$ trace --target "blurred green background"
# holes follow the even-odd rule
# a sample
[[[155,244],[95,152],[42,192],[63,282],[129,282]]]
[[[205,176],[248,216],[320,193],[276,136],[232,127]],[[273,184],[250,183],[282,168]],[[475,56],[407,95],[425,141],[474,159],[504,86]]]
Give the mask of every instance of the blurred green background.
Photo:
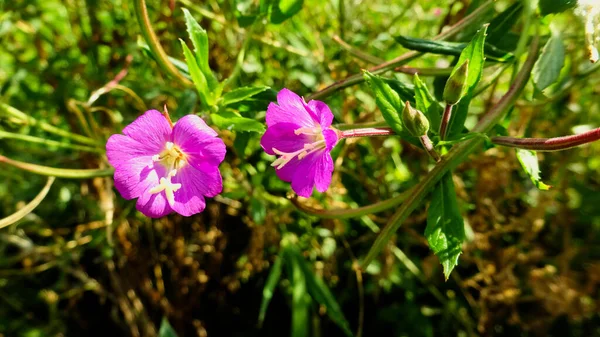
[[[446,282],[440,265],[425,241],[426,204],[413,213],[378,259],[362,275],[354,269],[394,210],[350,219],[321,219],[298,210],[289,199],[289,184],[279,181],[259,145],[260,134],[219,130],[229,150],[221,169],[224,179],[224,193],[209,202],[204,213],[187,218],[173,215],[153,221],[135,211],[135,201],[124,201],[112,187],[112,176],[79,180],[57,179],[43,202],[20,222],[0,229],[0,336],[174,336],[344,336],[343,325],[363,336],[468,336],[472,335],[523,336],[600,336],[600,143],[572,150],[539,155],[543,180],[553,186],[549,191],[538,191],[521,170],[513,151],[497,147],[473,156],[456,170],[454,180],[468,236],[458,266]],[[0,0],[0,154],[17,160],[60,168],[107,168],[103,142],[147,109],[168,107],[174,120],[188,113],[200,112],[196,90],[183,87],[163,73],[145,48],[131,0]],[[395,57],[407,51],[393,39],[398,35],[429,39],[458,21],[485,1],[375,0],[305,0],[297,14],[278,24],[260,16],[251,23],[259,1],[148,0],[149,17],[166,53],[183,61],[180,41],[188,39],[182,9],[187,8],[209,34],[211,68],[221,81],[234,72],[240,49],[246,48],[235,86],[265,85],[274,89],[236,107],[241,113],[260,120],[275,92],[285,87],[305,96],[374,64],[355,56],[357,50],[371,55],[371,62]],[[317,208],[355,208],[393,197],[415,185],[430,165],[427,156],[396,137],[349,140],[335,149],[336,167],[330,191],[299,202]],[[512,112],[506,133],[522,136],[555,137],[600,125],[599,76],[576,77],[568,91],[560,90],[585,61],[583,23],[570,11],[543,18],[546,38],[550,20],[561,28],[567,57],[559,82],[541,95],[529,86]],[[0,163],[0,219],[9,216],[36,196],[44,185],[46,178]],[[361,83],[326,98],[339,123],[364,123],[382,120],[369,87]],[[474,101],[467,127],[505,93],[512,75],[506,71]],[[40,122],[93,139],[86,149],[33,143],[13,135],[27,135],[74,145],[72,137],[49,133]],[[428,54],[408,64],[414,68],[449,67],[454,57]],[[321,287],[329,288],[343,315],[334,318],[323,304]],[[489,21],[516,1],[495,1],[493,10],[477,19],[479,25]],[[91,101],[89,97],[124,70],[126,74],[117,87]],[[278,255],[289,257],[277,282],[266,282]],[[502,42],[518,35],[527,20],[542,20],[525,12]],[[262,324],[258,321],[265,286],[273,295]],[[454,40],[469,42],[478,26],[464,30]],[[6,112],[12,107],[32,118],[27,122]],[[432,91],[440,86],[435,77],[423,77]],[[412,84],[411,74],[395,73],[394,78]],[[485,70],[484,79],[493,79],[496,67]],[[298,277],[309,280],[298,287]]]

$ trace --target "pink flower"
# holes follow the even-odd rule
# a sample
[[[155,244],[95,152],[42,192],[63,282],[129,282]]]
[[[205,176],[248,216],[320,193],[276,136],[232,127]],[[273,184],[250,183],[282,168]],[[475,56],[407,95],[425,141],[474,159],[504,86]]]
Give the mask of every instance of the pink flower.
[[[330,152],[337,143],[339,137],[337,131],[331,127],[333,115],[328,106],[320,101],[313,100],[306,103],[304,99],[287,89],[282,89],[278,94],[277,98],[278,104],[272,103],[268,106],[266,117],[267,129],[261,140],[261,145],[267,154],[280,156],[271,164],[276,168],[276,172],[279,178],[287,182],[291,182],[291,187],[299,196],[310,197],[315,186],[318,192],[325,192],[329,187],[334,167]]]
[[[202,119],[194,115],[188,115],[180,119],[173,127],[164,115],[155,110],[149,110],[123,129],[123,135],[117,134],[110,136],[106,145],[108,160],[115,169],[114,178],[116,190],[127,200],[138,198],[136,208],[145,215],[154,218],[162,217],[174,211],[186,217],[203,211],[205,207],[205,197],[214,197],[222,191],[222,179],[218,167],[225,157],[226,147],[215,131],[208,127]]]

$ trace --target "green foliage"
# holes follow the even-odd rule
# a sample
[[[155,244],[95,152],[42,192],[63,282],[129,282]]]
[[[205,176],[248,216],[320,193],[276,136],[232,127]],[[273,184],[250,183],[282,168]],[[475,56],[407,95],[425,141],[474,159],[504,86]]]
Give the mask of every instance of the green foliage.
[[[160,328],[158,333],[158,337],[178,337],[178,336],[166,317],[164,317],[161,322]]]
[[[465,94],[455,108],[450,122],[448,135],[450,139],[460,135],[464,127],[464,123],[466,119],[474,92],[482,76],[485,61],[484,48],[487,25],[480,29],[466,48],[462,52],[451,74],[451,77],[461,67],[466,60],[469,60],[466,85]]]
[[[451,173],[447,173],[439,182],[431,193],[431,203],[427,212],[427,226],[425,230],[425,235],[430,247],[438,257],[443,267],[443,270],[446,280],[449,278],[450,274],[457,264],[463,242],[466,239],[463,219],[459,210],[453,181]]]
[[[396,36],[395,40],[404,47],[408,49],[428,53],[444,55],[459,56],[468,45],[467,43],[463,43],[443,41],[436,41],[400,36]],[[489,61],[498,62],[510,62],[514,57],[514,55],[508,52],[501,50],[490,44],[484,44],[485,56]]]
[[[211,114],[211,119],[214,125],[222,129],[237,131],[252,132],[265,132],[265,124],[258,121],[250,118],[242,117],[235,113],[230,111],[222,113],[216,114]]]
[[[439,130],[441,117],[443,110],[442,106],[435,99],[430,93],[425,83],[423,83],[418,75],[415,75],[413,79],[414,83],[414,96],[416,103],[416,108],[424,113],[427,117],[431,125],[430,131],[435,133]]]
[[[563,12],[567,10],[576,6],[578,1],[576,0],[539,0],[538,7],[539,5],[540,12],[543,16],[550,14]]]
[[[517,149],[516,154],[521,166],[534,185],[541,190],[547,190],[551,188],[551,186],[545,184],[541,181],[539,165],[536,153],[535,151],[525,150],[521,149]]]
[[[554,83],[558,80],[562,68],[563,68],[565,60],[565,51],[563,43],[563,38],[558,30],[553,28],[551,37],[546,43],[539,57],[534,66],[532,73],[533,82],[537,90],[542,91],[546,88]]]
[[[231,105],[235,103],[241,102],[249,99],[256,95],[269,89],[269,87],[261,86],[257,86],[255,87],[243,87],[237,88],[223,95],[221,103],[222,106],[226,106]]]

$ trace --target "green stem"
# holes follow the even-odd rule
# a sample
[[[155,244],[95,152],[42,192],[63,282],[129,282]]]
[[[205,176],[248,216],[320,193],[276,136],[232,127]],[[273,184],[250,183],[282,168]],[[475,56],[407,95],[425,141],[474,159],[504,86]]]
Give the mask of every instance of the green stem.
[[[447,30],[433,38],[433,40],[443,40],[451,37],[459,33],[465,26],[478,19],[480,15],[492,7],[494,2],[493,0],[489,0],[477,8],[477,9]],[[327,87],[307,97],[307,100],[318,99],[322,99],[330,95],[336,91],[364,81],[363,74],[361,73],[350,76]],[[422,55],[422,53],[414,51],[410,51],[396,58],[368,69],[369,72],[376,75],[381,74],[405,64],[414,59]]]
[[[165,72],[176,79],[181,84],[186,87],[190,87],[194,84],[182,75],[172,63],[168,60],[168,56],[162,47],[152,27],[149,17],[145,0],[134,0],[135,13],[143,36],[150,49],[155,56],[159,67]]]
[[[403,193],[399,195],[367,206],[350,209],[339,209],[325,210],[317,209],[304,205],[299,202],[297,198],[292,198],[291,201],[298,209],[308,214],[327,219],[345,219],[364,216],[365,215],[381,212],[396,206],[404,201],[410,195],[407,193]]]
[[[463,142],[452,148],[444,158],[439,162],[435,166],[425,177],[421,182],[410,190],[410,195],[406,202],[403,203],[379,234],[374,243],[361,264],[361,268],[365,270],[373,260],[384,248],[400,226],[408,217],[421,203],[427,195],[441,178],[445,174],[466,159],[468,155],[480,146],[483,142],[482,138],[479,137]],[[498,103],[490,109],[473,129],[472,132],[485,133],[491,131],[494,126],[501,120],[513,105],[524,88],[527,82],[536,59],[539,39],[536,35],[531,44],[528,57],[523,66],[517,75],[511,87]]]
[[[52,176],[61,178],[76,179],[84,179],[109,176],[113,175],[115,169],[71,169],[57,168],[33,164],[14,160],[1,155],[0,156],[0,163],[4,163],[36,174],[47,176]]]
[[[105,153],[102,149],[80,145],[60,142],[43,138],[37,137],[21,134],[2,131],[0,129],[0,139],[4,138],[9,139],[14,139],[32,143],[41,144],[51,147],[55,147],[66,148],[75,150],[91,152],[100,153]]]
[[[4,103],[0,103],[0,111],[5,113],[14,118],[26,123],[27,124],[40,127],[44,131],[60,136],[71,139],[80,143],[95,146],[99,144],[92,139],[84,136],[72,133],[68,131],[63,130],[45,122],[41,122],[34,118]]]

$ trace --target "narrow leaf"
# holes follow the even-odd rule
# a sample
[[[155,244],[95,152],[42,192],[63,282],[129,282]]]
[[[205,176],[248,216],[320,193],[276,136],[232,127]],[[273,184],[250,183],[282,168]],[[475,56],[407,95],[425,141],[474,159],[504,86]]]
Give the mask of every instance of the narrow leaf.
[[[204,108],[206,108],[213,105],[213,101],[211,97],[210,90],[206,79],[199,67],[194,56],[183,40],[180,40],[188,67],[188,69],[196,88],[200,97],[201,103]]]
[[[285,248],[287,258],[291,261],[295,261],[302,270],[305,278],[308,292],[315,301],[326,308],[329,318],[342,329],[346,336],[352,337],[353,335],[350,326],[334,296],[324,282],[314,274],[307,262],[304,259],[301,254],[295,247],[289,246]]]
[[[449,132],[449,139],[455,138],[462,132],[467,115],[472,96],[482,76],[485,61],[484,48],[487,25],[484,25],[477,33],[469,44],[462,52],[451,75],[460,68],[460,67],[467,59],[469,60],[467,81],[466,84],[466,94],[454,108],[450,123]]]
[[[234,117],[228,117],[217,114],[210,114],[213,124],[222,129],[237,131],[258,132],[264,132],[265,128],[264,124],[256,120],[248,118],[236,116]]]
[[[209,45],[207,33],[193,17],[187,9],[183,8],[188,35],[194,47],[195,58],[201,72],[203,73],[209,87],[212,91],[217,87],[218,83],[209,66]]]
[[[288,262],[290,273],[289,277],[291,282],[292,294],[292,312],[291,333],[291,337],[309,337],[309,321],[310,297],[307,291],[307,287],[306,276],[302,268],[299,260],[294,258],[288,258]]]
[[[440,260],[447,281],[451,272],[458,263],[458,259],[461,252],[461,245],[466,238],[464,228],[464,222],[458,207],[454,186],[451,173],[446,173],[441,179],[432,192],[431,203],[428,210],[425,234],[430,247]]]
[[[533,68],[532,73],[533,82],[537,90],[541,91],[557,81],[561,70],[564,65],[565,57],[565,50],[560,32],[555,29],[552,29],[552,34],[550,38],[547,42]]]
[[[267,309],[270,302],[274,294],[275,289],[280,279],[282,271],[283,262],[283,258],[281,254],[276,259],[269,273],[267,280],[263,289],[263,297],[260,309],[258,322],[260,327],[264,321],[266,314]]]
[[[303,0],[281,0],[277,1],[273,1],[270,19],[271,19],[271,23],[279,24],[290,18],[301,10],[303,5]]]
[[[114,169],[73,169],[57,168],[33,164],[25,162],[14,160],[1,155],[0,156],[0,163],[4,163],[26,171],[45,176],[52,176],[60,178],[77,179],[86,179],[90,178],[112,176],[114,173]]]
[[[223,95],[223,99],[221,103],[222,106],[226,106],[235,103],[243,101],[252,97],[255,95],[265,91],[269,89],[269,87],[263,86],[259,86],[255,87],[243,87],[237,88]]]
[[[414,83],[415,93],[414,97],[416,102],[416,108],[424,113],[428,119],[430,123],[430,130],[436,133],[438,129],[439,131],[441,117],[443,110],[442,106],[440,105],[430,93],[426,85],[420,79],[418,75],[415,75],[413,79]]]
[[[422,52],[435,54],[459,56],[469,44],[466,43],[428,40],[403,36],[396,36],[395,40],[405,48]],[[484,44],[485,55],[488,60],[496,62],[508,62],[514,58],[513,54],[499,49],[492,45]]]
[[[487,42],[502,49],[511,51],[516,48],[518,41],[518,35],[511,32],[512,28],[520,18],[523,10],[523,4],[520,0],[516,2],[497,15],[489,24]]]
[[[0,229],[13,224],[17,222],[29,214],[43,201],[50,189],[55,179],[54,177],[49,177],[45,186],[32,201],[14,213],[0,220]]]
[[[535,151],[520,149],[516,150],[517,157],[523,169],[528,176],[536,187],[541,190],[547,190],[552,187],[541,182],[539,165],[536,153]]]
[[[159,337],[177,337],[177,335],[175,331],[168,321],[167,317],[163,317],[159,331],[158,336]]]

